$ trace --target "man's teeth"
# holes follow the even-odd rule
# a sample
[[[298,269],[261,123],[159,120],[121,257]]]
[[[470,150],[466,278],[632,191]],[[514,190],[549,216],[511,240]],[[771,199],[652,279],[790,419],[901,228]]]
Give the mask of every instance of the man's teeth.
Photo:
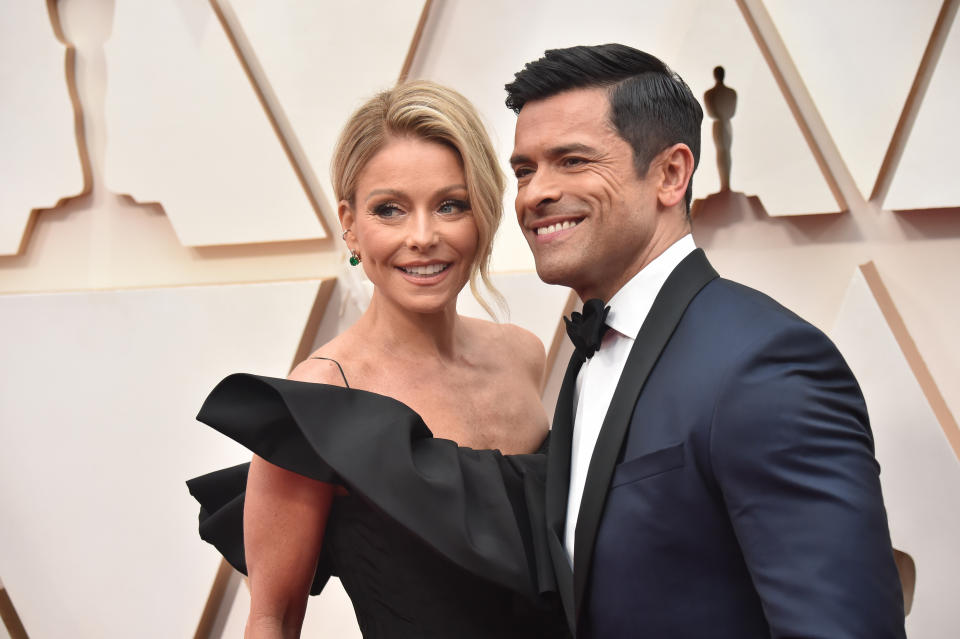
[[[416,266],[402,267],[404,271],[410,274],[424,276],[434,275],[435,274],[446,269],[450,264],[444,264],[436,263],[438,264],[433,264],[421,266]]]
[[[537,235],[546,235],[574,227],[579,222],[575,221],[566,221],[559,223],[535,229]]]

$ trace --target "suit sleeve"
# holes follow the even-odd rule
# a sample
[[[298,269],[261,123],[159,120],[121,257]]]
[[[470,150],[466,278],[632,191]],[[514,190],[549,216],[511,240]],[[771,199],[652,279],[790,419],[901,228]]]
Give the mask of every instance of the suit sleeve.
[[[866,407],[857,382],[833,344],[815,327],[797,322],[792,326],[757,337],[731,366],[714,410],[710,438],[711,463],[726,507],[774,637],[897,639],[905,636],[901,587],[893,558]]]

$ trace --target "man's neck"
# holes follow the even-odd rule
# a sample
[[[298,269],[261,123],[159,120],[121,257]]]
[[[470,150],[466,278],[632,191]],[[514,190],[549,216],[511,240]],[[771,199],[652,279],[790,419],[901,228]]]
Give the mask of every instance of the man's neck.
[[[588,287],[574,289],[580,298],[584,302],[590,299],[598,298],[608,302],[617,292],[640,272],[682,238],[690,234],[689,224],[672,232],[655,235],[649,243],[637,255],[634,261],[623,269],[622,276],[611,282],[591,282]]]

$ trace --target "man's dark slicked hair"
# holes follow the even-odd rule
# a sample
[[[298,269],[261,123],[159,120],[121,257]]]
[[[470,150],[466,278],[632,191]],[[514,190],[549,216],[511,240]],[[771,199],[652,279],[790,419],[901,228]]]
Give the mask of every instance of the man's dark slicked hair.
[[[694,159],[694,170],[699,163],[700,131],[703,115],[702,108],[684,81],[657,57],[620,43],[547,50],[543,57],[526,65],[506,87],[507,95],[506,106],[518,114],[527,102],[548,98],[571,89],[609,87],[610,120],[618,134],[632,146],[635,167],[639,176],[645,176],[651,160],[664,149],[676,143],[684,143],[689,147]],[[692,177],[685,195],[686,209],[689,214],[692,197]]]

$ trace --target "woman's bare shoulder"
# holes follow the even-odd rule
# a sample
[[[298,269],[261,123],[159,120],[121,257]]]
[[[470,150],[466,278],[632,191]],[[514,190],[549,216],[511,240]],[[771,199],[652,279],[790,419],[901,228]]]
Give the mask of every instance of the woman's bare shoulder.
[[[340,335],[315,351],[307,358],[297,364],[287,377],[292,380],[340,386],[346,386],[348,362],[344,360],[346,352]]]
[[[528,330],[513,324],[497,323],[476,319],[470,319],[474,333],[478,341],[488,352],[495,353],[498,358],[506,359],[529,369],[534,376],[539,377],[542,373],[545,365],[546,355],[544,345],[538,337]]]

